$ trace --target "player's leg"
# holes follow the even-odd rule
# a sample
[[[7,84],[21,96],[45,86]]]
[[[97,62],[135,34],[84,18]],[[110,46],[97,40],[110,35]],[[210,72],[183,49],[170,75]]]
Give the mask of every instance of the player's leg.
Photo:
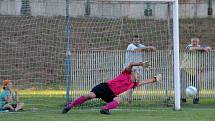
[[[89,92],[91,93],[86,94],[82,96],[81,96],[75,100],[69,103],[68,106],[71,108],[73,108],[84,103],[85,101],[95,98],[96,96],[94,92]]]
[[[197,93],[194,97],[193,100],[193,104],[199,104],[199,89],[200,91],[199,86],[200,81],[197,74],[192,76],[192,80],[193,86],[197,88]]]
[[[186,71],[182,69],[181,72],[181,101],[183,102],[187,102],[185,91],[187,86],[188,81],[187,83],[188,78],[187,80],[187,75],[188,75]]]
[[[103,114],[110,115],[109,109],[110,110],[111,109],[115,109],[119,107],[120,102],[120,98],[118,97],[114,97],[113,100],[106,105],[101,108],[100,113]]]
[[[100,97],[104,96],[106,89],[108,89],[108,87],[106,83],[101,83],[99,84],[94,87],[93,88],[90,93],[87,94],[82,96],[75,100],[68,103],[66,107],[63,109],[62,113],[67,113],[70,109],[82,104],[86,101],[94,98],[102,98]]]
[[[86,94],[82,96],[81,96],[73,101],[69,102],[64,108],[62,112],[62,113],[66,113],[71,109],[77,106],[82,104],[88,100],[95,98],[96,98],[96,94],[93,92],[89,92],[91,93]]]
[[[14,111],[14,110],[13,106],[9,104],[5,104],[2,108],[3,110],[7,110]]]
[[[23,109],[24,105],[24,103],[17,103],[15,109],[13,110],[17,111]]]

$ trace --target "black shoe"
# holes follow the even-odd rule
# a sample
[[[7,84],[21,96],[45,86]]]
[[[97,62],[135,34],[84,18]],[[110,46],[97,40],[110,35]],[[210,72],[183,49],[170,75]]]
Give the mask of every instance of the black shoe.
[[[183,102],[187,102],[186,98],[182,98],[181,101]]]
[[[193,104],[199,104],[199,98],[194,98],[193,100]]]
[[[110,115],[112,114],[108,111],[110,110],[101,109],[100,112],[101,114]]]
[[[62,111],[62,114],[64,114],[68,112],[71,108],[70,108],[66,106],[65,107]]]

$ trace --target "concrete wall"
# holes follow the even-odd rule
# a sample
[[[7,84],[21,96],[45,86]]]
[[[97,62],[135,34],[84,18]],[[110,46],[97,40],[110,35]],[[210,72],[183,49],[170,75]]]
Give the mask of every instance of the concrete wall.
[[[129,18],[145,18],[144,11],[146,8],[146,4],[136,3],[114,3],[114,4],[109,2],[101,3],[97,3],[95,2],[90,4],[91,12],[91,16],[101,17],[99,16],[108,17],[125,17],[125,16]],[[66,12],[66,0],[30,0],[31,15],[34,16],[65,16]],[[200,18],[207,17],[208,2],[206,0],[197,4],[193,3],[188,3],[184,2],[180,4],[180,14],[181,18],[185,18],[200,17]],[[0,0],[0,14],[3,15],[21,15],[21,12],[20,12],[22,4],[21,0]],[[86,0],[70,0],[69,2],[70,12],[70,16],[82,16],[85,14],[85,10]],[[153,13],[153,18],[158,18],[165,19],[167,16],[167,4],[154,4],[152,5]],[[213,8],[213,13],[215,13],[215,2],[213,2]],[[212,15],[215,16],[215,14]]]
[[[21,4],[21,0],[0,0],[0,14],[5,15],[20,15]]]

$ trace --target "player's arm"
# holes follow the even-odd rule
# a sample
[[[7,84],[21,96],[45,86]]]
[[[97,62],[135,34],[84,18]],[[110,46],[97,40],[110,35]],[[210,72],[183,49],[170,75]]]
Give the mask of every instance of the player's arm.
[[[9,103],[13,101],[13,99],[11,95],[9,95],[11,94],[5,91],[3,93],[2,91],[2,95],[1,93],[3,100],[7,103]]]
[[[133,62],[129,63],[129,64],[126,68],[127,70],[131,70],[133,66],[143,66],[141,67],[146,68],[150,66],[150,63],[147,61],[143,62]]]
[[[9,103],[13,101],[13,100],[12,96],[7,96],[5,97],[4,98],[7,103]]]
[[[139,81],[138,85],[135,86],[140,86],[146,84],[157,82],[159,82],[161,80],[162,76],[163,75],[159,74],[149,79],[144,80],[140,81]]]
[[[139,82],[137,86],[141,86],[142,85],[156,82],[156,79],[154,77],[152,78],[140,81]]]
[[[140,52],[147,51],[156,51],[156,47],[152,46],[145,46],[143,47],[139,47],[132,51]]]
[[[142,49],[145,50],[156,51],[156,47],[152,46],[146,46]]]
[[[13,96],[14,101],[19,102],[19,97],[17,89],[14,93],[14,98]]]
[[[191,51],[205,51],[207,52],[212,49],[209,47],[189,47],[188,50]]]

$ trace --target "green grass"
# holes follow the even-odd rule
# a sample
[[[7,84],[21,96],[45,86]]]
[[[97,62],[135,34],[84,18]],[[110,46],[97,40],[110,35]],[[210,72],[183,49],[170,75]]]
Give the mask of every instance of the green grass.
[[[66,102],[65,95],[65,91],[63,90],[20,90],[19,93],[21,95],[21,99],[25,104],[25,108],[29,109],[33,108],[46,109],[44,108],[53,109],[58,109],[58,108],[63,106]],[[147,106],[154,105],[154,107],[158,104],[164,106],[162,105],[166,102],[157,99],[157,100],[154,99],[153,101],[148,99],[143,100],[137,97],[141,94],[134,94],[134,103],[131,105],[129,105],[131,107]],[[79,108],[99,107],[103,105],[104,105],[104,103],[103,101],[93,100],[94,101],[89,101],[84,105]],[[76,90],[76,97],[73,97],[71,96],[72,99],[77,98],[77,94],[80,95],[82,95],[87,92],[81,91],[78,92],[78,94]],[[123,102],[122,107],[128,107],[128,105],[128,104],[124,103]],[[164,97],[166,95],[160,95],[160,97]],[[151,93],[150,96],[154,94]],[[144,96],[148,96],[148,93],[147,95]]]
[[[54,111],[35,111],[37,112],[28,111],[13,113],[0,113],[0,118],[1,116],[2,121],[215,121],[215,109],[208,109],[188,108],[184,109],[181,111],[175,111],[171,109],[167,108],[159,108],[161,109],[145,110],[143,109],[138,111],[134,110],[116,110],[112,111],[112,115],[101,115],[98,110],[73,110],[66,114],[60,114],[60,110]]]
[[[33,108],[36,108],[40,110],[58,110],[60,109],[66,104],[65,91],[55,90],[44,90],[40,91],[36,90],[20,90],[19,92],[21,95],[21,101],[25,103],[25,109],[30,110]],[[127,101],[122,101],[120,108],[123,109],[128,109],[126,108],[133,109],[140,109],[144,107],[144,109],[160,108],[164,108],[167,107],[167,104],[171,106],[174,102],[174,99],[172,98],[168,102],[165,98],[165,95],[160,95],[160,97],[156,99],[144,99],[138,98],[138,94],[134,94],[134,100],[131,105],[126,102]],[[106,104],[101,100],[90,100],[92,101],[88,101],[83,105],[76,108],[77,109],[81,109],[98,108]],[[201,105],[194,106],[194,108],[211,108],[211,107],[215,108],[215,99],[201,98],[200,97],[200,101]],[[188,107],[193,108],[192,102],[192,98],[188,98],[188,103],[185,103],[181,105],[184,107]],[[149,96],[155,96],[155,93],[150,93],[151,95]],[[76,97],[69,97],[73,99],[78,97],[77,96],[77,95],[74,95]],[[85,92],[80,92],[80,94],[78,92],[78,96]]]
[[[19,91],[22,95],[22,100],[26,105],[24,111],[18,112],[14,112],[0,113],[0,117],[1,121],[215,121],[215,99],[211,99],[201,98],[200,100],[200,104],[196,105],[192,104],[192,98],[189,98],[188,103],[182,103],[181,111],[174,111],[172,107],[167,107],[165,102],[160,100],[136,100],[131,104],[122,103],[119,109],[112,110],[112,115],[108,116],[99,114],[99,109],[102,105],[106,104],[102,101],[94,100],[90,101],[83,105],[78,107],[66,114],[61,114],[61,110],[66,102],[65,100],[65,96],[64,92],[58,91],[31,91],[29,89],[27,94],[25,91]]]

